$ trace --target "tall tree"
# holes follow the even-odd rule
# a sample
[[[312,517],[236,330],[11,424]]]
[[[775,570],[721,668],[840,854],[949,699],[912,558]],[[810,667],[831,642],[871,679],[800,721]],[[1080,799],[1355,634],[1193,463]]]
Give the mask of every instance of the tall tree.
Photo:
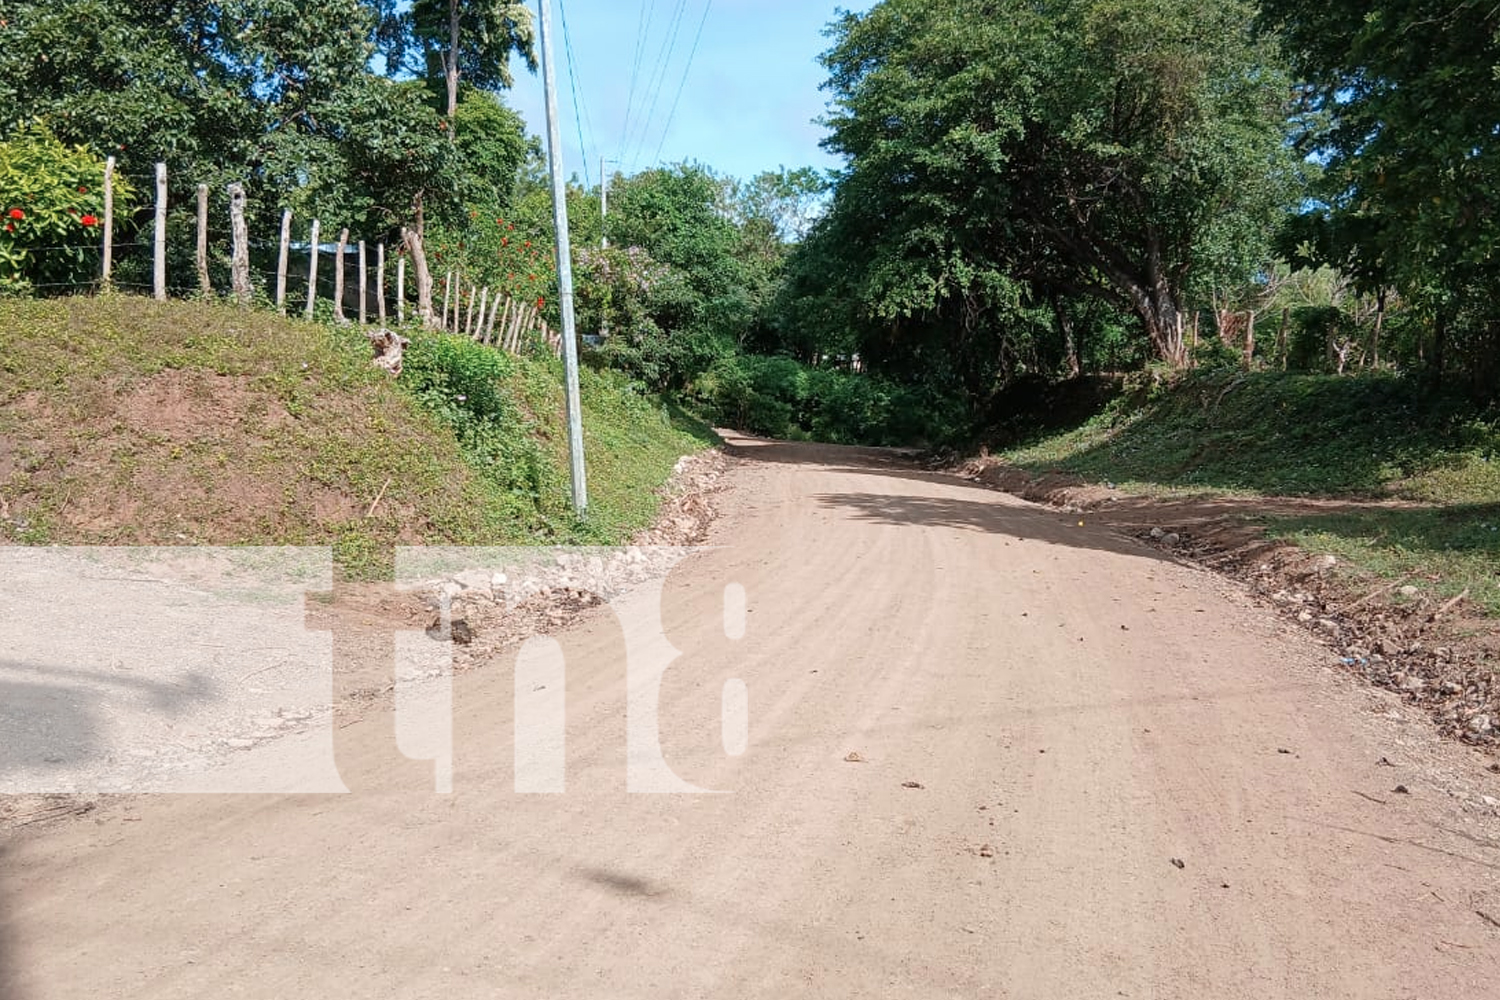
[[[1450,330],[1468,333],[1467,358],[1481,380],[1500,387],[1500,308],[1495,308],[1493,291],[1500,280],[1500,8],[1486,0],[1264,0],[1264,23],[1279,33],[1296,70],[1307,83],[1304,147],[1325,161],[1321,203],[1299,229],[1320,258],[1349,271],[1367,291],[1393,284],[1432,316],[1430,361],[1446,354],[1440,338]]]
[[[450,134],[455,136],[460,80],[482,90],[508,89],[514,84],[509,62],[512,54],[520,55],[528,69],[536,71],[535,32],[529,4],[513,0],[414,0],[409,15],[411,43],[429,77],[443,77],[446,94],[446,119]]]
[[[1295,168],[1284,138],[1290,86],[1275,48],[1250,31],[1256,6],[1248,0],[1055,0],[883,0],[866,14],[846,14],[830,29],[835,43],[825,57],[832,97],[827,148],[848,160],[836,187],[831,219],[865,310],[893,325],[926,314],[946,312],[965,332],[981,327],[989,310],[1008,315],[1018,304],[1017,282],[1072,295],[1096,296],[1135,314],[1159,357],[1175,366],[1185,362],[1184,306],[1195,272],[1208,268],[1250,270],[1275,220],[1295,198]]]

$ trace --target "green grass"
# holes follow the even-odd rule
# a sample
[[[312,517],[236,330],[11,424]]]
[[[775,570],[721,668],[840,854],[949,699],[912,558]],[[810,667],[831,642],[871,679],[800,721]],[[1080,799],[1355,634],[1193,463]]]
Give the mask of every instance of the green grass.
[[[361,333],[212,303],[159,302],[124,296],[0,302],[0,542],[86,544],[333,545],[341,572],[355,579],[387,574],[396,544],[501,545],[559,542],[615,543],[652,519],[656,493],[679,456],[712,443],[701,427],[666,418],[660,406],[610,374],[585,375],[584,404],[594,505],[587,521],[573,519],[568,502],[560,366],[550,358],[515,358],[451,337],[459,363],[481,363],[502,420],[486,427],[488,450],[459,432],[451,406],[373,368]]]
[[[1486,505],[1465,504],[1423,509],[1384,509],[1294,518],[1279,518],[1268,521],[1268,535],[1292,542],[1312,552],[1331,553],[1379,581],[1405,580],[1440,597],[1453,597],[1468,589],[1470,598],[1492,616],[1500,616],[1500,502]]]
[[[1058,471],[1156,492],[1204,491],[1257,494],[1403,498],[1443,503],[1482,502],[1500,497],[1500,431],[1495,414],[1485,417],[1457,396],[1430,397],[1411,381],[1387,375],[1347,377],[1269,373],[1206,373],[1187,377],[1144,401],[1123,396],[1077,427],[1034,439],[1002,453],[1007,462],[1032,471]]]
[[[1210,372],[1196,374],[1153,391],[1121,396],[1071,428],[1038,434],[999,454],[1005,461],[1035,474],[1064,473],[1152,497],[1206,493],[1254,498],[1268,495],[1407,500],[1413,506],[1382,506],[1313,516],[1265,518],[1268,533],[1312,551],[1337,555],[1358,574],[1385,581],[1423,575],[1412,583],[1451,596],[1468,589],[1476,604],[1500,615],[1500,414],[1480,409],[1457,395],[1425,393],[1416,383],[1390,375],[1333,376]]]

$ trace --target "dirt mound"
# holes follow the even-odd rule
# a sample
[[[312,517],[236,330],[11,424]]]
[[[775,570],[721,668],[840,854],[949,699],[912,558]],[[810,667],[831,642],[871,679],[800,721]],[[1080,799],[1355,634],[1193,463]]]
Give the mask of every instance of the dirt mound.
[[[98,386],[87,403],[87,428],[79,430],[78,404],[35,394],[23,402],[26,436],[0,435],[0,446],[29,470],[22,495],[61,492],[56,507],[47,512],[49,541],[122,543],[159,542],[231,543],[276,537],[281,519],[297,523],[308,538],[329,534],[361,513],[369,501],[351,495],[349,482],[316,481],[304,464],[280,462],[289,438],[296,437],[294,419],[280,400],[256,388],[250,376],[219,375],[199,370],[168,370],[141,380],[114,378]],[[324,421],[333,416],[329,409],[349,406],[351,401],[334,397],[325,402]]]
[[[464,460],[454,437],[372,364],[360,338],[272,314],[205,303],[157,303],[123,297],[0,302],[0,334],[6,378],[0,386],[0,544],[169,545],[332,545],[343,566],[361,575],[378,569],[379,553],[398,543],[496,538],[495,498]]]

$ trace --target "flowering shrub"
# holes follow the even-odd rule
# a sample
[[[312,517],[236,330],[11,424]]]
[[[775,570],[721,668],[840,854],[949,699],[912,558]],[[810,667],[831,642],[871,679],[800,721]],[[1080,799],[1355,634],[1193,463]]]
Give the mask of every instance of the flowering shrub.
[[[539,311],[556,300],[557,288],[554,246],[548,234],[530,231],[507,215],[474,214],[475,224],[459,232],[437,224],[429,228],[429,244],[435,281],[440,289],[443,276],[450,270],[464,274],[468,282],[500,292],[518,302],[535,305]],[[556,315],[547,315],[550,322],[557,323]],[[469,294],[466,285],[462,294]]]
[[[21,293],[31,290],[69,291],[93,281],[98,275],[101,247],[104,161],[80,147],[66,147],[39,121],[22,126],[9,140],[0,143],[0,256],[0,293]],[[135,192],[118,175],[114,186],[117,218],[127,210]]]

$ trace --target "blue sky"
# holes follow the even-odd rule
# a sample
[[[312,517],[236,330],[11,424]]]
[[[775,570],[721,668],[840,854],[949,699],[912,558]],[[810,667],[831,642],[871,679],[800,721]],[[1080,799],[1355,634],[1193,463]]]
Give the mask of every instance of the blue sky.
[[[824,131],[812,121],[823,113],[827,95],[819,89],[826,75],[816,58],[829,44],[822,31],[840,7],[866,11],[872,0],[623,0],[551,0],[566,172],[583,176],[586,157],[588,178],[597,183],[600,156],[622,161],[609,169],[633,172],[661,162],[698,161],[741,179],[778,166],[828,168],[838,162],[818,147]],[[506,99],[523,114],[534,134],[544,132],[542,77],[521,71]],[[582,151],[561,28],[565,11],[584,123]],[[650,21],[637,71],[634,62],[646,17]],[[701,25],[703,30],[695,54],[692,45]],[[681,97],[674,114],[672,106],[681,85]],[[678,23],[675,46],[670,31]]]

